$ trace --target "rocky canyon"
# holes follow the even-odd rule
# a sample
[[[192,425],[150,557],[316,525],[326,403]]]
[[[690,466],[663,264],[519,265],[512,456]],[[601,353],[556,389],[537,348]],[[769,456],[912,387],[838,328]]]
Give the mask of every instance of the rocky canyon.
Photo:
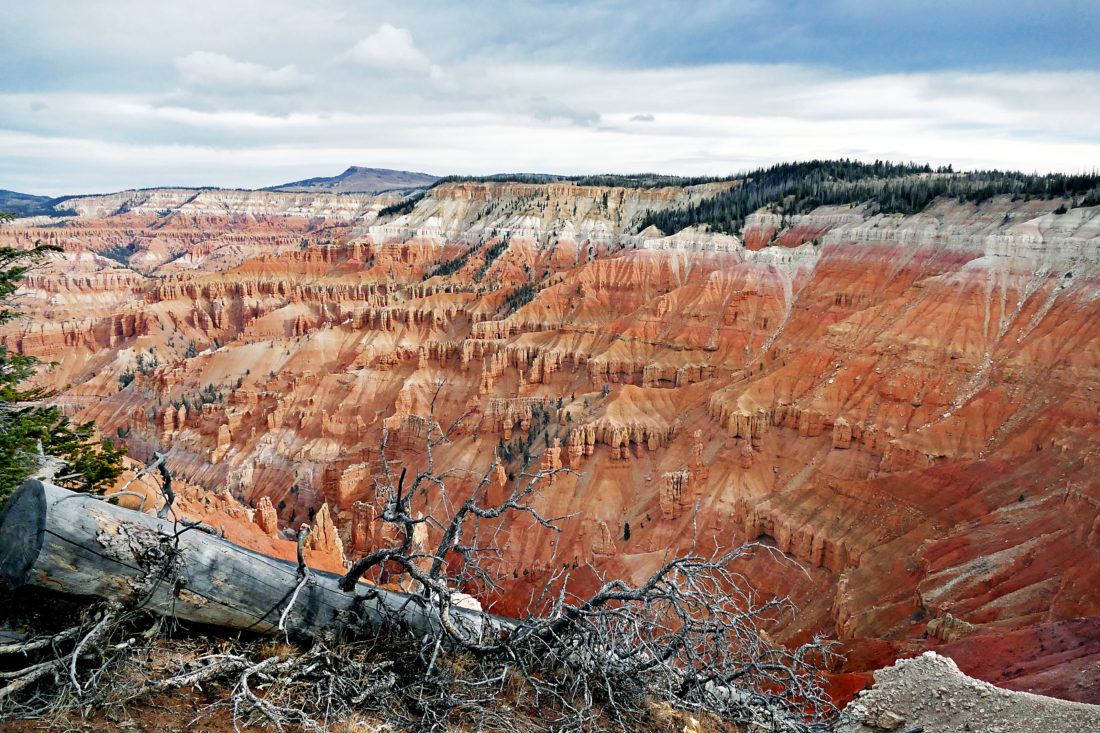
[[[757,542],[763,547],[740,571],[761,597],[790,597],[795,610],[774,619],[769,633],[786,644],[824,635],[845,658],[831,671],[838,700],[869,683],[871,671],[930,649],[953,659],[963,672],[1005,688],[1100,703],[1100,208],[1054,198],[996,195],[977,202],[943,195],[914,213],[885,213],[869,202],[826,203],[798,212],[755,206],[733,234],[700,225],[665,231],[643,222],[648,215],[700,205],[745,182],[730,180],[646,188],[567,181],[445,180],[418,195],[159,189],[66,199],[73,216],[24,218],[0,225],[0,245],[27,247],[38,241],[63,247],[27,275],[17,301],[24,316],[0,330],[3,346],[54,363],[38,377],[68,415],[123,443],[137,462],[160,450],[181,486],[181,506],[244,545],[293,558],[296,528],[310,523],[310,556],[318,567],[338,570],[384,540],[375,482],[389,466],[424,467],[426,442],[451,430],[433,451],[435,464],[452,470],[447,491],[467,497],[497,456],[488,496],[501,496],[525,466],[568,469],[541,486],[534,504],[543,515],[560,517],[560,536],[519,514],[498,528],[503,592],[480,599],[501,615],[522,607],[542,579],[567,564],[578,592],[605,576],[640,581],[672,552]]]

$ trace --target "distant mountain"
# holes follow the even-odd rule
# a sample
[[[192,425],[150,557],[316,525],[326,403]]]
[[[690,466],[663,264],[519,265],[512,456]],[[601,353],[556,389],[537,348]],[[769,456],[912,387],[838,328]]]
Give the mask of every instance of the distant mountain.
[[[311,193],[377,193],[393,190],[405,190],[426,188],[432,185],[439,177],[423,173],[388,169],[352,166],[335,177],[317,177],[289,183],[265,189],[273,191]]]
[[[54,201],[51,197],[26,194],[0,189],[0,212],[11,213],[21,216],[30,216],[42,214],[51,215],[56,215],[50,205]]]

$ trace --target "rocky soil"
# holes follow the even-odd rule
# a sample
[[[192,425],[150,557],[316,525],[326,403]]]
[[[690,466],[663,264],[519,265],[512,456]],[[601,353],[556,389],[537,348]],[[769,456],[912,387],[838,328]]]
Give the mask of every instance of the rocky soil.
[[[972,731],[986,733],[1078,733],[1100,730],[1100,706],[1072,702],[1028,693],[1007,691],[962,674],[952,660],[932,652],[926,652],[919,657],[902,660],[875,673],[875,687],[861,694],[845,711],[849,721],[839,727],[838,733],[872,733],[882,731],[922,731],[926,733],[960,733]]]

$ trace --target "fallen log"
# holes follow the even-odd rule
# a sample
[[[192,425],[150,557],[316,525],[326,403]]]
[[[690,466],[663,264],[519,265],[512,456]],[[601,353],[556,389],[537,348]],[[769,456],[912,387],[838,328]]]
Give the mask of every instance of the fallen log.
[[[76,595],[94,596],[188,621],[262,633],[276,633],[282,618],[286,629],[309,638],[324,633],[370,635],[386,624],[399,623],[416,637],[440,632],[439,611],[423,597],[359,583],[351,593],[339,589],[339,575],[311,569],[304,584],[297,564],[261,554],[189,526],[128,509],[42,481],[29,480],[13,493],[0,516],[0,573],[10,589],[28,584]],[[472,608],[451,608],[450,618],[472,642],[490,628],[508,623]]]

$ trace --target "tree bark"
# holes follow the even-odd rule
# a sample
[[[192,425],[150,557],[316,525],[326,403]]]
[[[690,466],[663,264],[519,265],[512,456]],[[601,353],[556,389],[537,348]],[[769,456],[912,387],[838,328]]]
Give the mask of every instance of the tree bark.
[[[0,515],[0,572],[10,589],[28,584],[72,594],[100,597],[182,620],[273,634],[300,581],[297,564],[248,550],[224,539],[37,480],[29,480],[16,490]],[[311,577],[298,594],[286,620],[286,629],[309,637],[328,632],[368,635],[387,622],[399,622],[415,636],[439,633],[439,612],[422,597],[359,583],[352,593],[339,590],[339,575],[311,569]],[[478,610],[454,607],[449,615],[474,642],[489,628],[508,624]]]

